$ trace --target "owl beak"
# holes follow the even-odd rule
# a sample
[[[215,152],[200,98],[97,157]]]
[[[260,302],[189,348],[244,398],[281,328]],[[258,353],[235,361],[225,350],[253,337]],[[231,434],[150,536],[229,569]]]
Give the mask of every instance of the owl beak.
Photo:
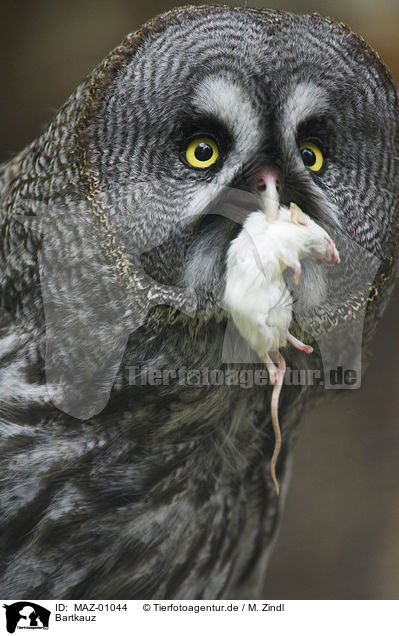
[[[277,170],[271,167],[262,167],[259,172],[258,183],[258,187],[259,191],[264,192],[268,192],[270,198],[279,198],[280,184],[280,178],[279,174]]]
[[[252,212],[264,208],[270,221],[277,217],[280,201],[280,176],[278,171],[272,167],[262,167],[257,174],[257,181],[252,185],[256,187],[256,191],[242,189],[238,186],[226,187],[218,198],[210,204],[210,206],[203,211],[203,216],[218,214],[226,217],[241,225],[242,225],[248,215]]]

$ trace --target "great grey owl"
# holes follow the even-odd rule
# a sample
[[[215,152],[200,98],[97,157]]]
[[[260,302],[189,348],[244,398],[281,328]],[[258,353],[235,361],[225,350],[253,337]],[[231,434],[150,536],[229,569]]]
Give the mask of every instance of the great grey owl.
[[[75,91],[40,137],[1,168],[1,312],[0,316],[1,546],[0,596],[7,598],[202,598],[261,597],[268,557],[275,537],[287,484],[288,460],[300,414],[326,392],[322,383],[337,386],[335,370],[345,373],[338,386],[359,384],[361,344],[367,345],[393,288],[398,236],[398,100],[389,72],[368,45],[346,27],[315,15],[297,15],[271,10],[208,6],[177,9],[158,17],[124,40]],[[286,278],[294,298],[295,318],[290,328],[315,346],[311,357],[287,347],[284,353],[291,370],[311,370],[313,381],[284,385],[279,408],[284,444],[276,467],[283,493],[277,498],[269,473],[274,442],[270,420],[270,387],[264,382],[263,365],[244,348],[222,303],[226,252],[246,216],[259,207],[259,171],[266,165],[278,171],[280,202],[293,202],[331,233],[340,251],[341,264],[332,270],[305,262],[298,289]]]

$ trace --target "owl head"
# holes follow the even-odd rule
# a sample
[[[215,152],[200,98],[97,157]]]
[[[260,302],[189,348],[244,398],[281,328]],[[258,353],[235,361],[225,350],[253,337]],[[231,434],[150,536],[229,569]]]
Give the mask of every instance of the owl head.
[[[297,298],[304,310],[317,307],[325,323],[330,318],[333,304],[337,322],[347,319],[354,302],[349,295],[368,299],[375,275],[378,286],[386,282],[393,263],[397,232],[398,166],[398,107],[396,91],[386,68],[365,42],[348,29],[316,15],[295,15],[277,11],[205,6],[177,9],[157,18],[126,39],[92,75],[89,97],[79,119],[77,153],[81,181],[103,207],[109,221],[109,228],[129,261],[138,257],[146,272],[159,283],[171,286],[183,285],[195,290],[200,308],[214,302],[223,277],[226,249],[249,210],[256,209],[260,191],[259,173],[266,166],[276,169],[280,177],[280,202],[293,202],[334,234],[345,261],[332,283],[317,266],[308,266]],[[352,280],[370,255],[371,263],[367,290]]]

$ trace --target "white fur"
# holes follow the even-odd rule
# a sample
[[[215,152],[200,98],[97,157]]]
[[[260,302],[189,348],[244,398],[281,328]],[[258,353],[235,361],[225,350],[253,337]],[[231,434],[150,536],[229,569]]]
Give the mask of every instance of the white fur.
[[[277,219],[270,221],[274,201],[270,199],[265,201],[265,210],[251,213],[247,218],[239,235],[232,242],[227,253],[226,282],[224,301],[238,329],[251,348],[263,359],[271,352],[274,352],[286,344],[289,326],[292,318],[292,300],[285,283],[283,272],[288,266],[300,272],[300,259],[309,258],[315,261],[332,264],[338,260],[338,254],[332,241],[326,232],[306,215],[307,223],[300,225],[292,222],[290,210],[280,205]]]
[[[227,307],[230,311],[234,322],[242,335],[253,350],[262,358],[271,351],[275,351],[286,343],[286,335],[292,316],[292,300],[283,279],[278,258],[270,231],[273,224],[268,223],[263,212],[254,212],[248,216],[238,237],[232,241],[227,257],[226,286],[224,300]]]

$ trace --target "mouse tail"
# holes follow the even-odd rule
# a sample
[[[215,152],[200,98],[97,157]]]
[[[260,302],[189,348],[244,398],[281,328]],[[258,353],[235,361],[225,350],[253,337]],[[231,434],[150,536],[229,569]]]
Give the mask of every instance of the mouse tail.
[[[275,486],[277,496],[280,490],[278,481],[276,475],[276,466],[281,447],[282,440],[278,414],[279,400],[286,369],[285,360],[279,351],[276,355],[277,368],[277,372],[274,379],[274,384],[271,401],[271,415],[273,428],[275,439],[275,444],[270,466],[271,476]]]

